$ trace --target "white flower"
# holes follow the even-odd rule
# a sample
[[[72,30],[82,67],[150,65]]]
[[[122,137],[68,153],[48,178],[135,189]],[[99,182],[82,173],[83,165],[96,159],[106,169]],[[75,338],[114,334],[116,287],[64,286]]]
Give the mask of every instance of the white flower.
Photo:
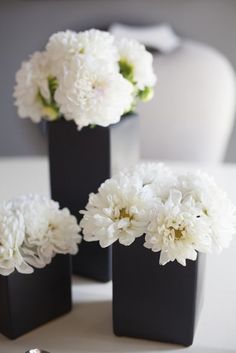
[[[51,262],[52,259],[57,253],[62,254],[76,254],[78,250],[78,244],[81,240],[81,236],[78,234],[80,230],[75,217],[70,214],[67,208],[60,210],[59,208],[59,204],[45,197],[37,195],[30,195],[16,198],[13,202],[15,208],[20,210],[23,215],[25,223],[25,236],[24,243],[22,246],[22,252],[27,262],[33,266],[38,268],[43,267]]]
[[[16,84],[14,92],[14,96],[16,100],[15,104],[18,108],[18,113],[21,118],[31,118],[33,122],[37,123],[41,121],[41,120],[44,115],[44,108],[42,102],[42,98],[48,101],[50,100],[50,93],[48,85],[48,77],[50,74],[50,70],[48,58],[45,52],[35,52],[32,56],[29,61],[23,62],[21,67],[16,76]]]
[[[178,178],[181,190],[187,195],[192,195],[196,203],[201,207],[202,215],[205,216],[209,224],[212,242],[211,246],[213,251],[219,252],[224,248],[229,246],[233,236],[236,232],[236,208],[229,199],[224,191],[219,188],[212,177],[198,170],[196,173],[189,173],[181,175]]]
[[[163,185],[163,183],[167,184],[167,182],[172,185],[176,182],[176,178],[171,169],[162,163],[159,163],[149,162],[147,163],[142,163],[137,165],[131,169],[127,171],[129,174],[133,175],[137,175],[142,179],[143,183],[143,185],[151,185],[156,182]]]
[[[78,41],[78,35],[76,32],[69,30],[65,31],[57,32],[50,37],[47,45],[46,48],[47,53],[54,65],[53,66],[58,63],[59,65],[69,58],[69,59],[75,54],[76,54],[80,53],[81,49],[80,43]],[[55,67],[53,67],[52,70],[55,70]]]
[[[153,70],[153,58],[151,54],[146,50],[144,45],[140,44],[138,41],[124,38],[120,40],[117,40],[117,44],[119,55],[119,59],[120,69],[124,76],[134,84],[136,85],[138,89],[142,91],[146,88],[154,87],[156,81],[156,77]]]
[[[109,65],[110,69],[118,72],[118,52],[116,47],[114,44],[114,37],[107,32],[93,29],[82,32],[76,33],[77,32],[66,30],[68,31],[60,32],[56,33],[51,36],[47,45],[47,51],[49,55],[51,60],[54,62],[53,67],[53,71],[55,75],[59,74],[66,60],[70,60],[74,56],[90,56],[96,59],[104,61],[104,65]]]
[[[160,264],[165,265],[167,262],[176,260],[181,264],[185,266],[186,264],[186,259],[196,260],[197,254],[197,250],[205,252],[211,247],[211,241],[209,225],[204,217],[198,217],[202,210],[198,208],[191,196],[184,199],[182,194],[179,190],[171,189],[167,200],[162,203],[158,203],[156,208],[153,212],[150,222],[147,228],[144,246],[155,252],[161,252],[160,257]]]
[[[33,269],[27,265],[21,254],[21,247],[24,240],[25,232],[25,226],[23,217],[19,210],[14,210],[11,203],[5,203],[0,206],[0,275],[6,276],[10,274],[16,270],[22,273],[32,273]]]
[[[123,114],[130,109],[133,98],[133,86],[117,72],[110,71],[104,63],[90,58],[85,60],[78,56],[74,56],[72,59],[64,64],[64,68],[59,79],[59,85],[55,95],[55,99],[60,108],[61,113],[64,114],[65,120],[74,120],[79,128],[93,124],[102,126],[106,126],[118,122]]]
[[[16,75],[16,84],[14,92],[15,102],[20,117],[25,118],[29,117],[34,122],[40,122],[42,118],[50,121],[62,118],[74,121],[80,130],[83,126],[98,125],[105,127],[117,123],[124,114],[134,110],[138,98],[144,101],[150,99],[152,95],[152,87],[155,82],[155,76],[152,70],[152,55],[146,51],[144,46],[135,41],[121,40],[117,46],[112,35],[108,32],[93,29],[78,33],[69,30],[56,33],[50,37],[45,51],[34,53],[28,61],[23,63]]]
[[[218,252],[229,245],[236,232],[236,209],[225,194],[207,174],[200,172],[181,174],[173,172],[162,164],[147,163],[139,165],[132,169],[119,174],[108,180],[100,187],[97,194],[91,194],[85,211],[80,212],[85,215],[80,222],[86,241],[99,241],[102,247],[108,246],[117,240],[124,245],[130,245],[137,237],[145,235],[144,246],[154,252],[160,252],[160,264],[164,265],[171,261],[176,261],[185,266],[188,259],[196,260],[198,252],[209,253],[216,251]]]
[[[177,175],[175,184],[166,189],[162,188],[163,192],[161,196],[156,193],[157,199],[156,208],[151,217],[147,229],[144,246],[154,251],[161,251],[160,260],[161,264],[176,260],[184,266],[186,263],[186,259],[196,260],[197,251],[208,253],[215,251],[220,251],[229,245],[233,236],[236,232],[236,210],[223,191],[218,188],[213,179],[206,174],[201,172],[190,173]],[[155,193],[157,182],[155,182],[153,189]],[[168,197],[165,196],[168,191]]]
[[[143,187],[141,179],[120,174],[119,177],[108,180],[100,186],[97,194],[90,194],[89,201],[86,207],[86,211],[81,211],[84,216],[79,225],[83,228],[84,237],[86,241],[99,241],[102,247],[107,247],[117,240],[124,245],[130,245],[138,237],[143,235],[147,227],[146,210],[149,209],[151,196],[149,190],[144,188]]]
[[[167,199],[169,195],[169,190],[177,185],[177,178],[175,174],[171,169],[162,163],[147,162],[149,163],[144,163],[138,164],[134,167],[125,171],[129,175],[135,175],[141,178],[142,182],[144,186],[149,186],[149,187],[153,194],[153,198],[155,198],[155,202],[161,202]]]
[[[119,57],[117,48],[114,43],[114,36],[107,32],[95,29],[91,29],[86,31],[78,33],[78,40],[81,46],[82,52],[85,55],[89,55],[98,60],[102,60],[108,64],[110,68],[118,72],[118,63]]]

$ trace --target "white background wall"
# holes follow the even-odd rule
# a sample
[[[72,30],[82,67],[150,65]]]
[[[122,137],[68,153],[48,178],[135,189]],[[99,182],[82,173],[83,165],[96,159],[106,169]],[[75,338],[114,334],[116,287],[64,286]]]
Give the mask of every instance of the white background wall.
[[[236,68],[236,0],[230,0],[53,0],[0,0],[0,7],[0,133],[0,155],[31,155],[46,153],[46,141],[37,125],[33,125],[30,121],[23,121],[17,118],[16,110],[13,104],[12,94],[14,83],[14,75],[20,64],[29,54],[36,50],[43,48],[50,34],[56,31],[69,28],[77,30],[86,28],[106,26],[115,21],[133,24],[156,24],[164,21],[170,23],[175,29],[179,35],[201,41],[213,46],[225,54]],[[228,149],[226,160],[236,162],[236,128],[235,126]]]

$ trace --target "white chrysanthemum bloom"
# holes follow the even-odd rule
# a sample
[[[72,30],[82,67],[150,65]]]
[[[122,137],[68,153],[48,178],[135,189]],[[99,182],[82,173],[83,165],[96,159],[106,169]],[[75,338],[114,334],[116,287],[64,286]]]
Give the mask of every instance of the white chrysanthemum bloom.
[[[224,248],[229,246],[233,236],[236,232],[236,208],[229,199],[224,191],[217,186],[213,178],[205,173],[199,171],[195,173],[189,173],[181,175],[178,178],[179,186],[183,193],[187,196],[191,195],[192,197],[201,209],[201,217],[205,217],[209,224],[212,242],[212,251],[220,252]]]
[[[86,207],[86,210],[81,212],[84,216],[80,223],[86,241],[99,241],[101,246],[102,247],[106,247],[118,240],[122,244],[127,246],[134,242],[135,239],[143,235],[146,229],[147,223],[147,210],[150,206],[150,201],[152,197],[148,188],[143,188],[142,180],[137,177],[129,177],[121,173],[118,177],[108,180],[99,187],[98,194],[90,194],[89,201]]]
[[[110,68],[118,72],[118,64],[119,56],[117,48],[114,43],[114,36],[107,32],[95,29],[91,29],[86,31],[78,33],[78,40],[80,44],[82,53],[85,55],[91,56],[96,59],[106,61]]]
[[[199,217],[201,210],[195,203],[191,196],[184,198],[180,190],[172,189],[169,192],[169,197],[164,203],[158,202],[156,209],[153,212],[150,222],[147,228],[144,246],[155,252],[161,252],[160,257],[160,264],[164,265],[170,261],[176,261],[185,266],[186,264],[186,259],[196,260],[197,254],[197,250],[204,252],[211,250],[211,239],[209,225],[206,217]]]
[[[15,269],[19,272],[28,274],[33,272],[33,269],[28,265],[26,263],[22,256],[21,251],[21,247],[23,243],[25,235],[25,226],[23,216],[18,210],[14,210],[11,203],[5,203],[0,206],[0,275],[6,276],[10,274],[15,271]]]
[[[50,66],[48,57],[45,52],[35,52],[32,56],[29,61],[23,62],[21,67],[16,76],[16,85],[14,90],[15,104],[18,109],[18,113],[21,118],[31,118],[32,121],[36,123],[40,122],[42,118],[46,115],[45,108],[42,103],[42,99],[48,101],[50,100],[50,91],[48,85],[48,78],[50,75]]]
[[[218,188],[213,179],[206,174],[201,172],[197,172],[177,175],[175,184],[166,188],[161,188],[162,194],[155,193],[157,197],[156,209],[153,213],[148,226],[144,246],[154,251],[161,251],[160,260],[161,264],[176,260],[184,266],[186,263],[186,259],[196,260],[197,251],[208,253],[215,251],[220,251],[229,245],[233,236],[236,232],[236,210],[224,192]],[[154,182],[153,190],[156,191],[157,182]],[[168,197],[165,196],[168,192]]]
[[[147,88],[153,87],[156,81],[156,77],[153,70],[153,56],[146,50],[145,46],[141,44],[135,40],[123,38],[123,39],[117,41],[117,46],[119,54],[119,58],[120,70],[123,75],[130,81],[135,84],[138,89],[142,91]]]
[[[50,58],[54,63],[64,61],[69,57],[69,58],[75,54],[80,53],[81,47],[79,44],[78,39],[78,34],[75,32],[70,30],[66,30],[66,31],[57,32],[50,37],[46,47],[46,50]]]
[[[53,71],[55,75],[59,74],[61,69],[64,64],[66,60],[70,60],[73,56],[78,55],[82,57],[85,56],[90,56],[96,59],[100,60],[104,60],[109,67],[114,70],[118,72],[118,52],[116,47],[114,44],[114,37],[107,32],[94,29],[93,29],[78,33],[69,30],[61,32],[56,33],[51,36],[47,45],[47,51],[51,59],[54,63],[53,67]]]
[[[147,162],[145,163],[138,164],[131,169],[126,170],[127,175],[136,175],[141,178],[144,186],[148,186],[152,191],[156,203],[166,201],[169,196],[169,192],[170,188],[176,187],[177,183],[177,178],[175,173],[168,167],[162,163]]]
[[[24,243],[22,246],[22,252],[27,262],[33,266],[39,268],[43,267],[51,262],[52,259],[57,253],[62,254],[76,254],[78,250],[78,245],[81,241],[80,230],[75,217],[70,214],[69,210],[65,208],[61,210],[59,208],[59,204],[45,197],[37,195],[31,195],[27,196],[22,196],[17,198],[13,201],[15,208],[20,210],[23,215],[25,222],[25,236]]]
[[[218,188],[213,179],[206,174],[201,172],[182,174],[174,173],[168,168],[161,164],[148,163],[139,165],[134,168],[121,173],[106,181],[99,189],[97,194],[91,194],[85,211],[80,212],[84,214],[81,224],[86,241],[99,241],[102,247],[108,246],[117,240],[124,245],[129,245],[138,237],[144,234],[145,238],[144,246],[155,252],[160,252],[160,264],[164,265],[171,261],[176,261],[185,266],[187,259],[196,260],[198,252],[209,253],[214,251],[218,252],[229,245],[236,230],[236,209],[223,191]]]
[[[143,185],[151,185],[156,182],[157,183],[163,185],[164,182],[166,188],[167,182],[172,185],[176,182],[176,178],[171,169],[162,163],[158,163],[150,162],[147,163],[142,163],[137,165],[129,171],[128,169],[128,173],[132,175],[138,175],[143,181]]]
[[[79,128],[93,124],[103,126],[107,126],[118,122],[123,114],[130,109],[133,99],[133,86],[117,72],[110,71],[105,63],[90,58],[82,59],[78,56],[74,56],[72,59],[64,64],[64,68],[59,79],[59,84],[55,94],[55,100],[60,107],[60,111],[64,116],[66,120],[74,120]]]

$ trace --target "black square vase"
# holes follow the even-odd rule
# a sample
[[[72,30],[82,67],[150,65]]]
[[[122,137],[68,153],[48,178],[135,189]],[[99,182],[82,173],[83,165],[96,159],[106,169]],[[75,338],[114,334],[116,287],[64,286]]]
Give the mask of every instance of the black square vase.
[[[192,344],[194,335],[194,330],[202,300],[202,288],[205,256],[198,256],[198,261],[187,261],[186,268],[175,262],[169,263],[164,266],[159,265],[159,254],[151,251],[143,247],[144,238],[140,237],[132,245],[127,247],[119,244],[114,244],[113,249],[113,327],[115,335],[147,339],[164,342],[180,344],[184,346],[188,346]]]
[[[15,272],[8,276],[0,276],[0,332],[9,338],[14,339],[36,328],[41,325],[70,311],[72,303],[71,298],[71,259],[69,255],[57,255],[49,265],[42,269],[36,269],[33,274],[22,274]]]
[[[68,207],[73,215],[75,215],[80,222],[81,216],[78,211],[84,209],[88,201],[89,193],[96,192],[101,183],[123,168],[130,167],[137,163],[139,158],[139,121],[138,116],[132,114],[125,117],[118,123],[105,128],[97,126],[93,128],[86,127],[79,131],[74,122],[69,122],[62,119],[52,123],[48,123],[49,155],[50,169],[51,193],[52,198],[60,203],[61,207]],[[104,282],[110,281],[112,275],[111,264],[111,255],[112,253],[110,248],[102,249],[98,243],[89,243],[82,241],[79,252],[72,260],[73,268],[73,273]]]

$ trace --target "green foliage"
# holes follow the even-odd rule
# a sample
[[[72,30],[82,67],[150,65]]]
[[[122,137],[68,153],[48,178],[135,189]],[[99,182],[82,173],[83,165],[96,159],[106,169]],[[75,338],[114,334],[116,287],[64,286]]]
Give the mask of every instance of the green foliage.
[[[134,84],[134,67],[126,61],[124,60],[120,60],[119,63],[120,72],[123,76],[123,77],[129,81]]]
[[[58,86],[58,82],[56,77],[50,76],[48,78],[48,84],[49,90],[51,94],[51,99],[55,100],[54,99],[54,95],[56,90]]]
[[[56,78],[57,77],[49,76],[48,79],[48,86],[50,93],[50,99],[48,100],[44,97],[40,91],[39,89],[38,91],[37,98],[40,103],[42,106],[42,113],[50,119],[48,120],[54,120],[58,119],[60,115],[59,108],[54,98],[55,92],[58,86],[58,82]]]
[[[146,87],[142,90],[139,90],[137,94],[137,95],[140,99],[141,100],[145,102],[146,102],[152,99],[153,95],[153,89],[150,87]]]

